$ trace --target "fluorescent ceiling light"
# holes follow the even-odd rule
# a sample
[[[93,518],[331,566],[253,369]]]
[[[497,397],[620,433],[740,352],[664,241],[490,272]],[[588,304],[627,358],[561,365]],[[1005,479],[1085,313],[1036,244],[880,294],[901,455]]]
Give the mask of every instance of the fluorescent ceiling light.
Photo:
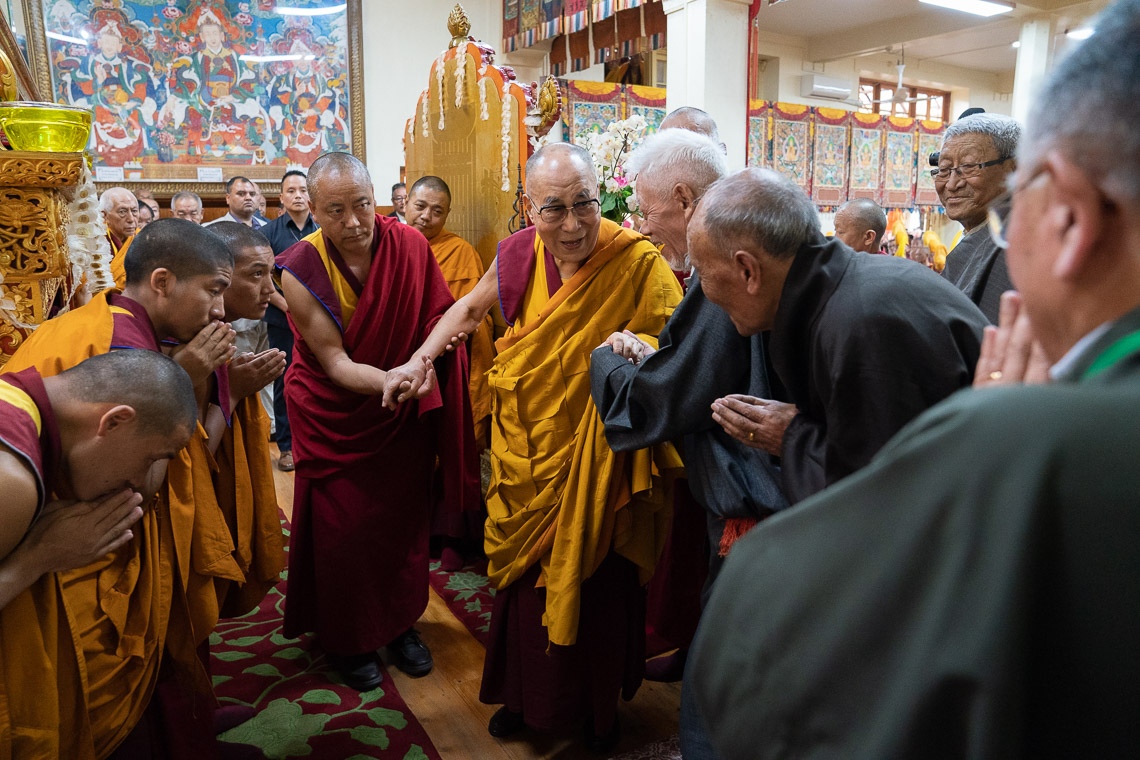
[[[949,9],[986,17],[1007,13],[1013,10],[1013,4],[996,0],[920,0],[920,2]]]
[[[1086,40],[1094,34],[1094,29],[1087,27],[1080,28],[1066,31],[1066,36],[1075,40]]]
[[[85,39],[65,35],[50,31],[45,33],[48,38],[55,39],[61,41],[83,45],[87,45],[89,42]]]
[[[328,15],[345,12],[347,4],[343,3],[333,6],[312,8],[288,7],[276,6],[273,11],[281,15],[312,16]]]
[[[268,55],[259,55],[245,54],[238,57],[243,61],[257,63],[282,61],[315,60],[315,55],[290,54]]]

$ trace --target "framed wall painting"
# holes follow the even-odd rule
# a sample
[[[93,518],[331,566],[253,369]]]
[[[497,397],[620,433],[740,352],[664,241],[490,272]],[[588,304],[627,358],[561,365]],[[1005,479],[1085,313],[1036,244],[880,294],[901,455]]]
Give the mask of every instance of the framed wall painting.
[[[365,161],[361,0],[23,0],[32,68],[44,99],[90,108],[95,113],[88,149],[99,186],[118,185],[165,194],[187,189],[205,195],[221,194],[224,180],[240,174],[256,181],[268,192],[276,192],[280,178],[289,168],[307,168],[318,155],[330,151],[348,151]]]

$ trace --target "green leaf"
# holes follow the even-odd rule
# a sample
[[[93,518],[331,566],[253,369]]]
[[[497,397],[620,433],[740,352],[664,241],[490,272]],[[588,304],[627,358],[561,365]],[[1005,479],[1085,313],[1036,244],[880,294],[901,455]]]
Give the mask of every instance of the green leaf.
[[[213,675],[212,678],[212,684],[215,688],[219,685],[233,679],[231,676],[227,676]]]
[[[363,705],[380,699],[386,694],[381,686],[360,694],[360,704]]]
[[[222,642],[222,637],[216,632],[212,632],[209,637],[209,642],[211,647],[221,646]]]
[[[250,720],[219,736],[223,741],[253,745],[261,748],[265,757],[280,758],[312,755],[312,749],[308,743],[309,737],[320,734],[332,716],[325,714],[304,714],[302,706],[282,698],[272,701]]]
[[[389,742],[387,733],[384,728],[363,726],[359,726],[351,729],[349,733],[354,740],[364,744],[377,747],[382,750],[387,749]]]
[[[482,604],[481,600],[476,598],[468,602],[465,607],[465,611],[473,613],[482,611]]]
[[[261,663],[242,670],[244,674],[249,674],[273,677],[278,678],[284,678],[280,672],[274,665],[267,663]]]
[[[427,755],[419,745],[413,744],[405,755],[403,760],[429,760]]]
[[[279,658],[293,660],[300,658],[306,655],[306,651],[298,647],[289,647],[275,652],[274,651],[273,656]]]
[[[256,655],[250,652],[234,651],[222,651],[220,652],[216,652],[212,655],[221,661],[228,662],[236,661],[244,659],[252,658]]]
[[[248,647],[264,640],[264,636],[248,636],[244,637],[241,637],[225,642],[228,646],[235,647]]]
[[[341,697],[333,691],[326,689],[314,689],[308,691],[298,700],[312,704],[332,704],[337,705],[341,704]]]
[[[402,712],[386,708],[373,708],[366,711],[366,713],[376,726],[389,726],[401,730],[407,726],[407,720]]]
[[[275,645],[282,646],[297,640],[295,639],[290,639],[285,637],[276,631],[270,635],[270,642]]]

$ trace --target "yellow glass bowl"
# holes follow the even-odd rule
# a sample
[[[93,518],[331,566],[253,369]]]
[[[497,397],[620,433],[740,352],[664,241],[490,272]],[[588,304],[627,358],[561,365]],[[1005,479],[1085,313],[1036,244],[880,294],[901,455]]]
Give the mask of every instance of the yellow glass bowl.
[[[92,119],[92,112],[83,108],[47,103],[25,102],[0,102],[0,126],[13,150],[55,152],[81,152],[88,142]]]

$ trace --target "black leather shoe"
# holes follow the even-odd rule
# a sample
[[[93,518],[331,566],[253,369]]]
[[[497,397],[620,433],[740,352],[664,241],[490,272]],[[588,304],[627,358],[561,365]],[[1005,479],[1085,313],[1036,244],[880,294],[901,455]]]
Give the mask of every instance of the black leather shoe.
[[[329,661],[337,670],[347,685],[359,691],[369,691],[379,686],[382,681],[382,674],[376,657],[373,652],[356,655],[344,656],[329,654]]]
[[[410,629],[386,646],[395,666],[410,677],[421,677],[427,675],[433,669],[433,660],[430,652],[415,629]]]
[[[488,730],[491,736],[499,738],[503,738],[511,735],[522,729],[525,725],[522,713],[514,712],[503,706],[491,718],[488,725]]]
[[[608,733],[603,736],[595,735],[592,717],[587,720],[585,728],[585,744],[590,751],[597,754],[608,754],[616,747],[620,740],[620,727],[617,716],[615,715],[613,724]]]

